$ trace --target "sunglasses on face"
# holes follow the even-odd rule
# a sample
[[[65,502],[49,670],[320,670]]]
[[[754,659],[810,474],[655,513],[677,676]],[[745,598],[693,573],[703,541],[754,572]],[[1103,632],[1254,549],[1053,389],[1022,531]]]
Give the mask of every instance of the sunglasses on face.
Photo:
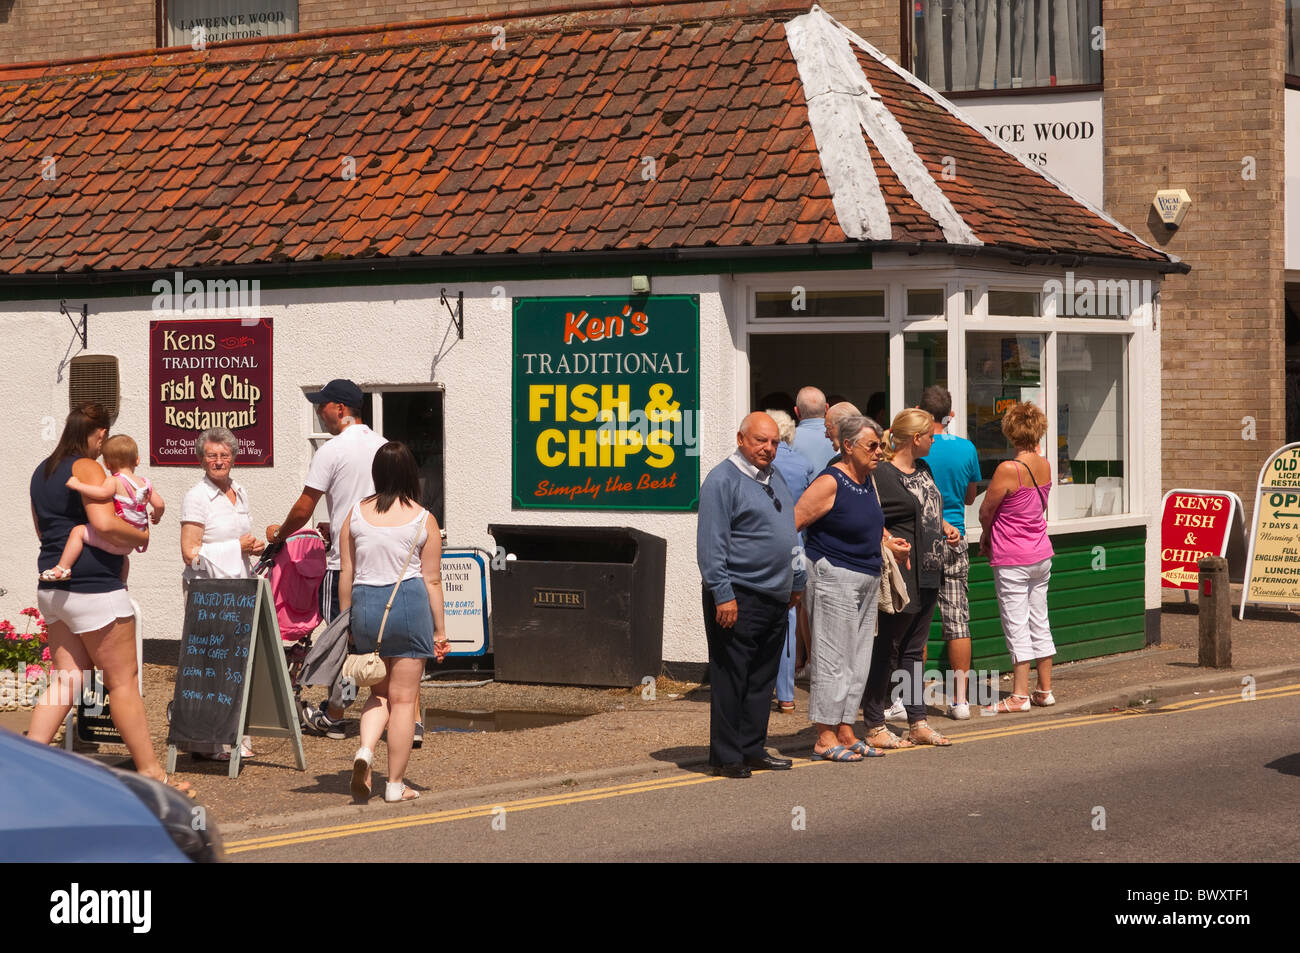
[[[773,503],[777,512],[782,512],[782,505],[780,500],[776,496],[770,484],[762,483],[761,485]]]

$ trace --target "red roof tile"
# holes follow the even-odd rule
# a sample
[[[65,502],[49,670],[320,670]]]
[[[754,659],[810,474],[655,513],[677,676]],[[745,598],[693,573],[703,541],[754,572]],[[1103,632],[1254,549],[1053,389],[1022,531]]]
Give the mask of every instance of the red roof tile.
[[[805,11],[781,0],[744,4],[710,2],[611,8],[469,22],[449,21],[216,46],[206,51],[172,51],[41,66],[0,67],[0,275],[147,269],[329,258],[844,242],[784,24]],[[947,199],[982,242],[1042,252],[1096,253],[1163,263],[1166,259],[1036,175],[867,52],[857,51],[861,67]],[[945,243],[942,230],[873,147],[871,153],[897,241]],[[56,159],[57,181],[40,178],[45,155]],[[946,155],[958,161],[955,179],[941,176]],[[492,46],[504,26],[505,49]]]

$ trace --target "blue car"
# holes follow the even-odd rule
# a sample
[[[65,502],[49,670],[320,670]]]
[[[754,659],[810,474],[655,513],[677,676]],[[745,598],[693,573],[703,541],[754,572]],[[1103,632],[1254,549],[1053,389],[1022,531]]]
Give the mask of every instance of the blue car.
[[[8,731],[0,730],[0,862],[214,862],[221,859],[221,838],[202,807],[179,791],[137,773],[108,767],[88,758],[39,744]]]

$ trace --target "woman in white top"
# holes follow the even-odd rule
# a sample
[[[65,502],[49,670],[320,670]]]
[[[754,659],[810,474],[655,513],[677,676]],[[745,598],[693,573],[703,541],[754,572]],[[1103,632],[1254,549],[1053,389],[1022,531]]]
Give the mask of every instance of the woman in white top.
[[[238,450],[238,440],[227,428],[218,427],[206,430],[196,439],[196,449],[205,477],[186,493],[181,504],[180,518],[181,528],[180,545],[185,566],[182,579],[184,592],[188,593],[190,582],[196,579],[221,578],[248,578],[252,575],[249,557],[261,554],[266,544],[253,535],[249,505],[243,488],[232,479],[231,473]],[[195,745],[189,751],[195,758],[229,760],[229,746],[208,747]],[[246,735],[241,741],[241,759],[254,756],[250,738]]]
[[[386,801],[412,800],[420,795],[402,781],[410,754],[417,715],[421,677],[428,657],[443,661],[449,648],[444,622],[440,569],[441,539],[436,519],[419,505],[419,471],[413,456],[404,443],[388,442],[377,450],[371,467],[376,493],[357,503],[343,524],[340,540],[339,598],[341,610],[351,610],[350,629],[356,653],[373,652],[379,640],[379,654],[386,666],[386,678],[373,686],[360,718],[360,746],[354,758],[351,792],[358,801],[370,798],[373,750],[387,726],[388,778],[384,796]]]

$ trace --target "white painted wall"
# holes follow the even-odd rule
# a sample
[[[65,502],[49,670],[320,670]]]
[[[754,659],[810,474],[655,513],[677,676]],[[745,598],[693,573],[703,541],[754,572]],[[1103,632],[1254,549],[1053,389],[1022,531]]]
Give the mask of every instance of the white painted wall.
[[[312,450],[307,435],[315,429],[311,407],[302,394],[335,377],[350,377],[362,386],[436,382],[445,385],[446,515],[450,544],[492,547],[488,523],[631,526],[668,539],[663,658],[681,661],[706,660],[695,552],[696,514],[511,510],[511,311],[491,295],[495,283],[447,286],[465,293],[465,339],[457,342],[454,327],[438,299],[441,284],[261,291],[261,313],[274,324],[274,468],[236,468],[233,475],[248,490],[255,532],[283,519],[302,488]],[[60,363],[79,352],[80,343],[55,302],[0,303],[0,337],[6,341],[7,372],[0,384],[0,400],[10,411],[7,448],[0,460],[0,504],[10,517],[0,528],[0,618],[18,619],[17,610],[35,603],[37,545],[29,514],[28,487],[31,473],[54,446],[68,410],[66,371],[60,376]],[[734,429],[744,412],[735,345],[734,287],[727,277],[654,278],[653,293],[699,293],[701,310],[701,478],[734,447]],[[197,462],[193,468],[142,467],[168,502],[168,513],[155,531],[149,553],[132,557],[131,592],[144,611],[146,638],[178,639],[182,628],[178,508],[184,493],[202,477]],[[90,299],[89,353],[112,353],[119,358],[122,381],[121,411],[114,431],[133,435],[144,452],[148,442],[148,322],[178,316],[151,312],[149,297]],[[628,279],[505,282],[508,296],[614,295],[631,291]],[[314,519],[325,519],[323,500]]]
[[[1286,89],[1284,99],[1285,106],[1284,127],[1285,158],[1284,163],[1285,176],[1284,189],[1285,215],[1285,266],[1287,270],[1300,269],[1300,90]]]

